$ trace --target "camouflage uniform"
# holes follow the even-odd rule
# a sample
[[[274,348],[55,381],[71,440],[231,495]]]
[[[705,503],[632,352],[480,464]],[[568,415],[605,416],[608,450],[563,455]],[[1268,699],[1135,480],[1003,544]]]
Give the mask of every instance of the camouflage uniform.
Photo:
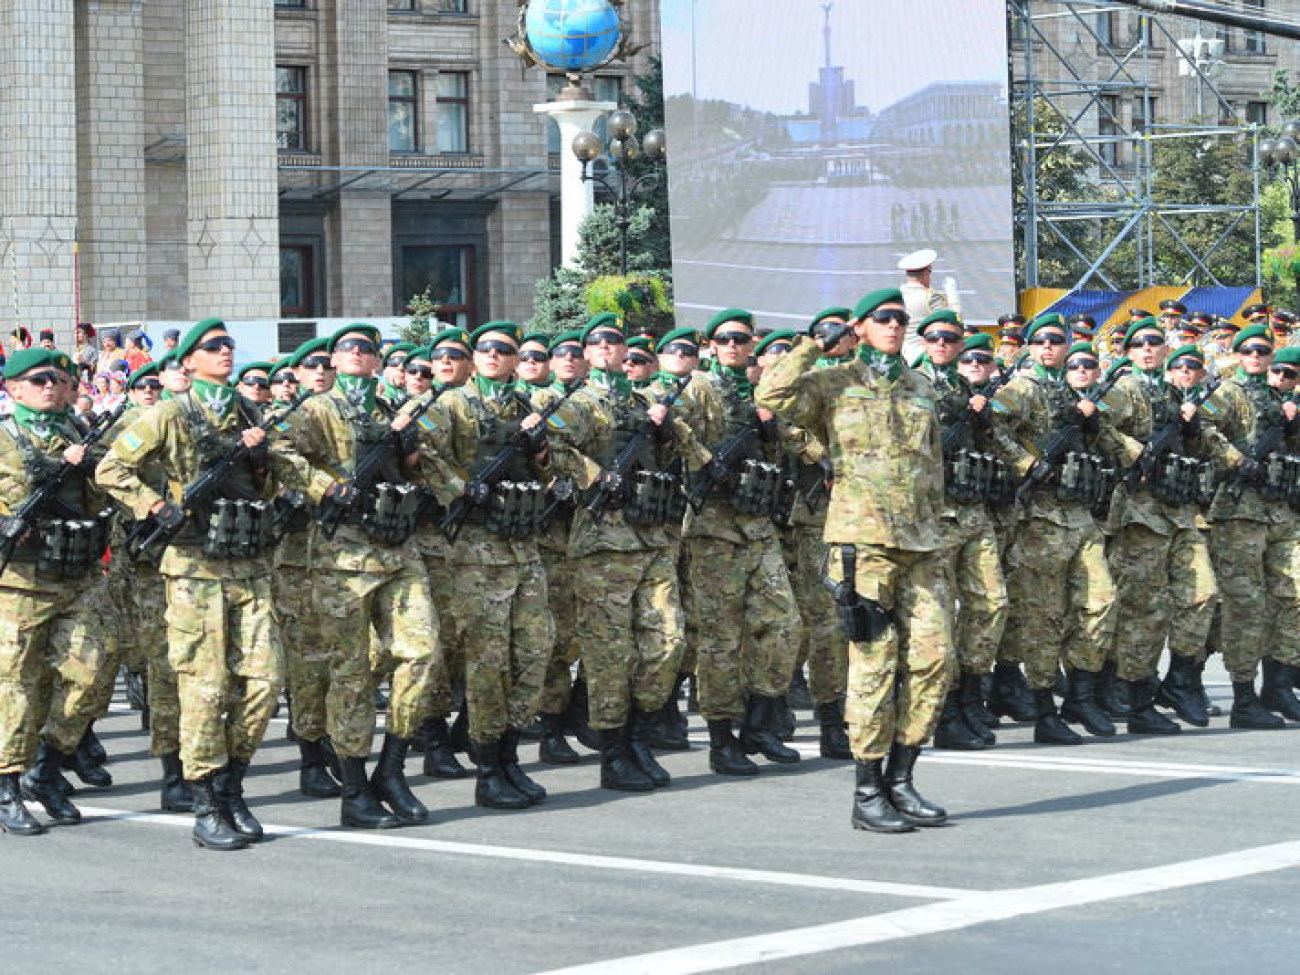
[[[825,538],[831,547],[831,577],[842,578],[843,546],[855,546],[856,590],[892,613],[894,622],[875,642],[849,642],[847,719],[852,753],[859,762],[877,762],[899,745],[919,748],[932,735],[954,666],[950,613],[952,599],[947,573],[941,561],[938,519],[943,503],[943,475],[937,419],[929,382],[905,366],[894,380],[860,359],[829,369],[809,371],[820,350],[815,343],[801,337],[790,352],[765,372],[757,393],[757,402],[810,432],[828,447],[836,481],[826,519]]]
[[[283,681],[283,661],[272,606],[268,560],[265,556],[238,558],[208,556],[203,552],[204,528],[191,522],[163,552],[159,570],[166,583],[168,655],[177,676],[180,707],[180,752],[186,780],[205,781],[233,761],[247,766],[263,737]],[[232,394],[225,408],[191,390],[140,413],[116,439],[97,471],[97,482],[141,521],[162,501],[178,502],[186,486],[215,460],[228,452],[256,414],[256,408]],[[272,498],[276,479],[252,470],[245,461],[231,473],[242,494]],[[287,472],[282,459],[273,453],[269,459],[272,472]],[[153,470],[159,470],[166,484],[151,483]]]

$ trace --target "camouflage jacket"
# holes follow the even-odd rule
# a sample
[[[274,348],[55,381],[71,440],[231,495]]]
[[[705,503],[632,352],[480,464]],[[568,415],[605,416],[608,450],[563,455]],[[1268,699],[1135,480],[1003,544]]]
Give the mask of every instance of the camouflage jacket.
[[[829,543],[873,545],[907,551],[934,551],[942,545],[937,523],[944,504],[939,425],[930,383],[905,365],[895,381],[856,359],[840,366],[817,370],[810,369],[820,353],[817,343],[800,336],[792,350],[764,373],[756,394],[757,403],[802,428],[827,447],[835,477],[823,536]]]
[[[1283,396],[1279,391],[1262,383],[1249,383],[1237,370],[1224,380],[1208,403],[1217,410],[1216,425],[1231,447],[1227,454],[1228,465],[1236,467],[1242,457],[1252,455],[1257,444],[1270,427],[1283,423]],[[1253,486],[1239,483],[1230,473],[1218,490],[1209,512],[1210,521],[1245,520],[1281,525],[1294,523],[1295,515],[1285,502],[1265,500]],[[1282,437],[1280,452],[1300,453],[1295,437]]]

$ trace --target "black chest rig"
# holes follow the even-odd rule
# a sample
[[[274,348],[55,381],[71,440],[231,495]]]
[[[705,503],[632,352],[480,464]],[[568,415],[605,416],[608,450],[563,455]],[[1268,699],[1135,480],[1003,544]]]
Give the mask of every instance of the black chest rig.
[[[747,434],[745,449],[732,456],[728,469],[728,477],[719,482],[714,494],[728,501],[737,512],[746,515],[771,518],[779,524],[788,524],[797,495],[796,483],[790,466],[766,460],[758,434],[759,422],[754,403],[742,395],[733,382],[723,375],[721,382],[726,412],[726,440]]]
[[[107,509],[95,514],[88,512],[86,476],[79,468],[65,478],[58,492],[37,515],[31,533],[15,548],[13,561],[35,563],[38,576],[48,579],[81,579],[97,570],[108,546],[112,523],[112,511]],[[41,484],[60,470],[63,464],[61,447],[55,455],[45,449],[13,419],[7,419],[4,427],[13,438],[23,458],[24,467],[34,487]],[[69,445],[79,443],[82,439],[77,427],[66,422],[56,429]]]
[[[550,500],[546,487],[533,472],[530,460],[522,450],[515,454],[506,472],[491,485],[486,503],[476,507],[469,520],[483,525],[492,533],[505,538],[529,538],[540,534],[548,519]],[[522,421],[532,410],[512,388],[506,386],[490,400],[483,396],[466,398],[478,425],[479,439],[475,465],[479,469],[520,437]],[[501,410],[493,409],[494,402]]]
[[[1242,387],[1255,413],[1254,437],[1246,452],[1261,464],[1262,472],[1256,486],[1259,495],[1267,501],[1285,501],[1300,509],[1300,458],[1287,452],[1285,435],[1282,431],[1286,424],[1281,401],[1271,387],[1263,384],[1247,383]],[[1258,456],[1265,441],[1272,441],[1276,447]]]
[[[622,512],[627,523],[643,527],[655,527],[681,521],[685,513],[686,502],[680,470],[661,470],[657,468],[654,446],[650,437],[639,435],[647,422],[648,403],[643,394],[636,392],[624,393],[612,388],[601,391],[606,407],[612,412],[614,419],[613,435],[608,445],[594,458],[605,471],[611,471],[635,438],[639,444],[634,456],[625,459],[623,482],[609,506]]]
[[[1118,471],[1111,460],[1088,444],[1081,434],[1076,439],[1074,448],[1067,451],[1061,460],[1057,475],[1055,494],[1059,501],[1081,504],[1095,511],[1104,508],[1118,482]],[[1053,432],[1075,423],[1078,400],[1074,392],[1065,382],[1043,382],[1040,387],[1047,393]]]
[[[974,428],[974,420],[966,417],[970,395],[964,383],[955,386],[944,372],[936,370],[931,377],[938,397],[938,415],[945,432],[944,442],[945,493],[951,500],[964,504],[978,504],[1012,499],[1015,491],[1015,479],[1010,469],[990,450],[981,449]]]
[[[354,467],[378,450],[378,463],[371,474],[355,484],[359,496],[343,520],[360,525],[370,541],[386,546],[398,546],[406,542],[415,531],[430,497],[424,489],[407,481],[401,472],[395,443],[391,434],[391,420],[394,408],[391,402],[378,398],[375,405],[381,416],[375,416],[365,408],[364,403],[344,394],[331,400],[352,435],[353,444],[352,461]]]
[[[1172,448],[1154,459],[1154,468],[1143,483],[1153,496],[1170,505],[1207,504],[1212,500],[1217,484],[1217,477],[1212,462],[1187,450],[1179,437]],[[1142,376],[1140,387],[1151,409],[1152,425],[1148,440],[1170,424],[1180,422],[1180,402],[1174,390],[1165,383]]]

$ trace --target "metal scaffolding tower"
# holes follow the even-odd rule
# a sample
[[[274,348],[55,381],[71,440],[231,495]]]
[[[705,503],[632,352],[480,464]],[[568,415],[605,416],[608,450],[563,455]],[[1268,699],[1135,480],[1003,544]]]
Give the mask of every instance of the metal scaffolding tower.
[[[1153,200],[1153,153],[1162,140],[1259,138],[1255,127],[1242,122],[1214,84],[1214,44],[1187,43],[1185,24],[1164,15],[1133,11],[1133,5],[1112,0],[1009,0],[1012,59],[1012,100],[1018,180],[1015,189],[1015,217],[1019,231],[1026,287],[1039,287],[1039,255],[1046,241],[1059,241],[1083,269],[1068,288],[1122,290],[1104,268],[1118,247],[1131,240],[1136,249],[1138,286],[1241,284],[1219,281],[1210,266],[1212,255],[1237,234],[1252,234],[1256,256],[1255,283],[1259,284],[1259,175],[1255,169],[1253,199],[1240,205],[1216,205],[1194,200]],[[1152,48],[1157,44],[1180,57],[1180,70],[1197,89],[1199,112],[1227,122],[1164,123],[1152,117],[1154,70]],[[1063,155],[1086,160],[1087,199],[1042,200],[1038,182],[1052,159]],[[1208,245],[1193,246],[1181,228],[1192,214],[1223,214],[1223,231]],[[1156,234],[1166,236],[1187,259],[1185,271],[1177,281],[1156,263]],[[1137,22],[1137,30],[1102,34],[1097,16],[1119,11]],[[1077,39],[1068,45],[1060,39],[1068,33]],[[1120,106],[1144,106],[1139,113]]]

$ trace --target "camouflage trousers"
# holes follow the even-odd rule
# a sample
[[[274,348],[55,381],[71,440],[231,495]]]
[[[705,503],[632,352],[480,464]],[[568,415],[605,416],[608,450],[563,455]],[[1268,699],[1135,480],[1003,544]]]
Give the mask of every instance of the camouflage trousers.
[[[179,753],[180,746],[180,712],[177,677],[169,661],[166,628],[166,580],[155,568],[147,564],[134,564],[128,568],[130,595],[123,607],[123,617],[129,626],[144,661],[146,674],[149,712],[150,752],[155,756]]]
[[[990,515],[994,525],[995,536],[994,541],[998,554],[1000,567],[1005,589],[1007,577],[1009,572],[1008,555],[1014,535],[1016,522],[1010,513],[1001,506],[993,506],[990,510]],[[1006,615],[1004,613],[1002,631],[995,651],[996,663],[1019,664],[1019,659],[1012,654],[1016,653],[1005,638]],[[1010,605],[1010,595],[1008,591],[1008,614]]]
[[[681,538],[677,538],[673,550],[677,571],[679,599],[686,621],[685,636],[685,644],[679,674],[695,674],[697,657],[693,640],[692,622],[693,615],[689,573],[689,558],[686,551],[686,547]]]
[[[562,714],[568,705],[572,680],[572,666],[581,656],[575,636],[579,619],[576,609],[577,599],[575,585],[578,578],[588,578],[576,566],[576,561],[556,549],[540,547],[541,560],[545,571],[551,611],[554,620],[556,637],[549,661],[539,708],[544,714]]]
[[[823,539],[823,526],[819,524],[797,524],[781,533],[782,546],[795,600],[804,625],[795,664],[797,669],[807,663],[809,692],[815,704],[829,703],[842,699],[846,690],[848,662],[848,644],[839,625],[833,600],[822,578],[827,546]]]
[[[1260,659],[1267,656],[1287,665],[1300,666],[1300,549],[1292,525],[1235,520],[1215,522],[1211,527],[1210,553],[1220,590],[1220,646],[1227,671],[1234,682],[1254,681]]]
[[[774,698],[786,693],[792,675],[802,627],[783,556],[776,536],[741,544],[717,538],[696,536],[686,539],[688,589],[691,593],[691,615],[687,619],[687,638],[697,650],[696,673],[700,711],[707,720],[738,719],[744,715],[744,694],[748,692]]]
[[[315,602],[320,614],[321,644],[328,658],[329,684],[326,699],[327,732],[340,757],[368,757],[377,723],[374,699],[375,676],[389,678],[391,689],[386,731],[400,738],[412,739],[425,719],[431,716],[433,687],[439,672],[439,626],[422,560],[404,564],[398,571],[387,574],[316,569],[314,579]],[[379,673],[373,671],[372,636],[383,648]]]
[[[277,624],[273,616],[270,583],[267,576],[233,579],[211,579],[180,576],[167,578],[167,628],[170,662],[177,675],[180,706],[180,754],[186,779],[200,780],[224,767],[231,758],[249,762],[262,740],[283,682],[284,667]]]
[[[1117,593],[1114,650],[1117,677],[1127,680],[1140,680],[1155,675],[1167,640],[1170,654],[1203,660],[1218,589],[1209,551],[1200,531],[1194,528],[1175,528],[1172,534],[1162,535],[1138,523],[1121,526],[1111,539],[1106,553]]]
[[[464,590],[460,589],[460,581],[456,566],[447,561],[445,550],[434,557],[421,545],[422,556],[429,581],[431,595],[438,623],[438,639],[440,650],[431,682],[430,697],[430,717],[445,718],[457,707],[458,688],[463,688],[465,677],[465,660],[462,636],[457,626],[454,608],[456,600],[465,598]]]
[[[304,741],[318,741],[327,733],[327,700],[330,683],[330,657],[321,637],[320,612],[314,589],[314,570],[304,566],[278,564],[272,579],[274,601],[280,625],[280,637],[285,659],[286,681],[290,702],[290,718],[294,732]]]
[[[858,545],[854,565],[856,590],[865,598],[877,601],[893,615],[894,622],[883,636],[872,642],[850,642],[847,693],[845,711],[851,750],[856,761],[884,758],[894,743],[920,747],[929,740],[937,723],[941,705],[957,667],[952,642],[950,577],[940,552],[910,552],[878,546]],[[843,562],[839,546],[831,545],[830,576],[837,581],[843,578]]]
[[[591,581],[598,596],[584,602],[573,636],[583,665],[589,692],[590,725],[604,730],[626,725],[630,706],[647,713],[662,707],[673,687],[683,651],[684,620],[677,594],[676,566],[672,550],[660,548],[642,551],[601,551],[572,560],[575,577]]]
[[[1115,587],[1105,558],[1103,536],[1097,527],[1066,528],[1045,519],[1033,518],[1018,525],[1008,555],[1007,587],[1010,605],[1004,637],[1011,658],[1024,664],[1028,682],[1033,690],[1051,687],[1061,662],[1090,673],[1101,670],[1114,636]]]
[[[479,743],[497,742],[507,728],[524,729],[537,714],[556,632],[550,609],[547,580],[539,558],[509,564],[455,563],[454,568],[462,597],[453,603],[451,618],[465,655],[466,693],[470,737]],[[468,554],[473,546],[466,545],[458,551]]]
[[[0,775],[23,771],[34,763],[39,738],[44,738],[61,752],[72,753],[97,713],[96,706],[106,683],[110,688],[115,674],[109,667],[113,637],[109,620],[104,616],[102,578],[85,584],[64,584],[62,591],[0,587]],[[32,571],[30,566],[10,566],[6,572]]]
[[[985,675],[992,670],[1004,632],[1009,603],[996,533],[988,516],[978,507],[964,506],[959,521],[945,521],[943,562],[949,573],[950,590],[956,594],[958,605],[955,622],[955,645],[961,672]]]

